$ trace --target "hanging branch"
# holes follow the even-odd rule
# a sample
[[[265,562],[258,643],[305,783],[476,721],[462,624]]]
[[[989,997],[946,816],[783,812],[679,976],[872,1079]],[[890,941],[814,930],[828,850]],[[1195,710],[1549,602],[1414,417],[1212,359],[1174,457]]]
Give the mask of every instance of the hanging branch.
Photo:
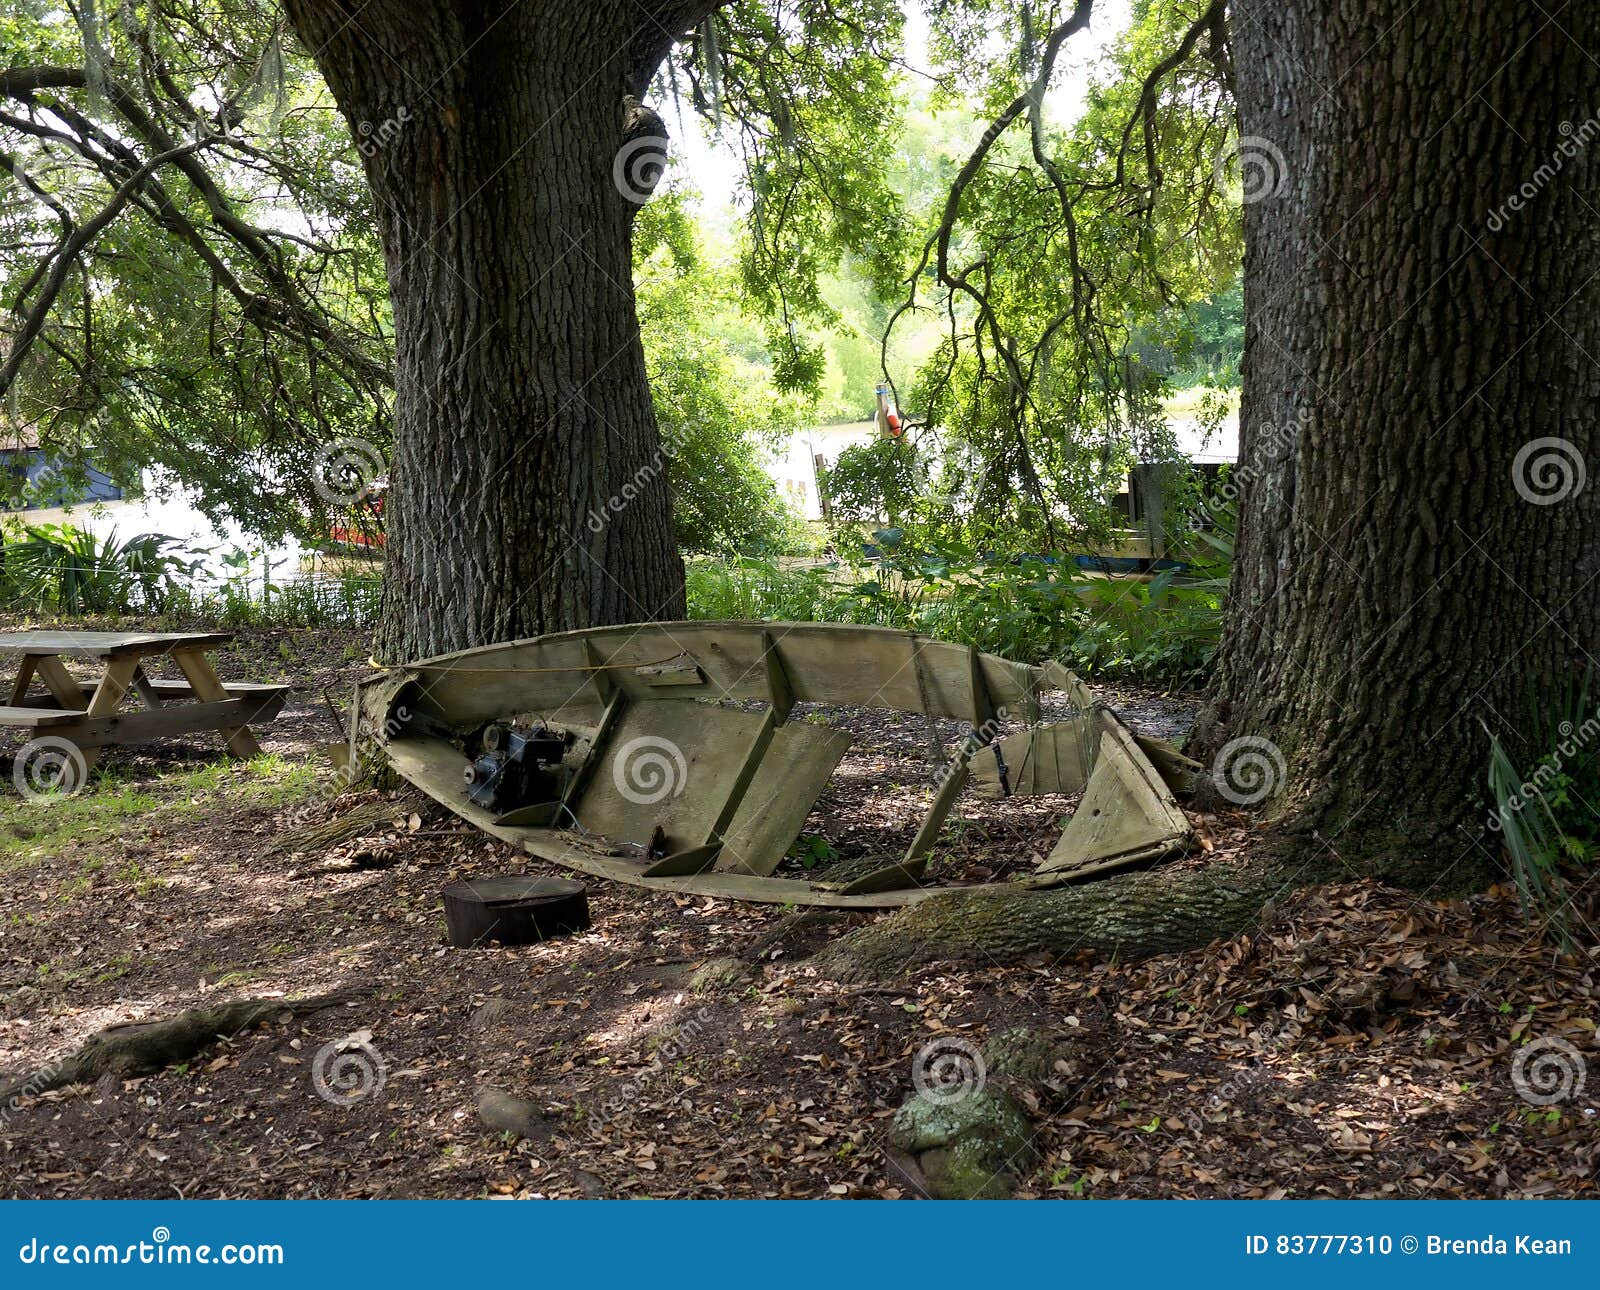
[[[68,216],[64,227],[67,233],[49,261],[51,267],[29,309],[20,297],[15,308],[22,316],[22,325],[12,339],[9,353],[0,368],[0,394],[8,390],[80,254],[122,211],[142,182],[158,168],[209,146],[205,140],[176,148],[152,158],[132,174],[112,195],[111,199],[90,219],[75,227]],[[0,152],[0,165],[15,176],[21,170],[14,157]]]
[[[1111,176],[1067,175],[1049,146],[1043,107],[1065,43],[1089,24],[1093,0],[1079,0],[1068,16],[1051,28],[1035,53],[1033,28],[1024,26],[1019,59],[1032,78],[989,124],[951,182],[938,220],[884,332],[879,352],[885,378],[893,386],[888,359],[894,328],[907,313],[918,311],[920,279],[930,270],[946,294],[949,323],[944,370],[927,373],[930,399],[950,388],[965,341],[976,371],[966,416],[980,421],[986,405],[998,411],[1000,442],[990,453],[977,485],[981,491],[1011,479],[1041,511],[1046,533],[1053,538],[1052,511],[1034,454],[1034,429],[1051,418],[1039,405],[1045,374],[1064,334],[1076,339],[1071,352],[1081,383],[1074,386],[1076,400],[1097,389],[1108,427],[1125,423],[1115,406],[1126,401],[1135,422],[1142,393],[1131,365],[1121,359],[1128,325],[1125,316],[1101,317],[1099,272],[1121,285],[1147,273],[1157,298],[1171,306],[1178,298],[1161,267],[1150,262],[1148,245],[1164,179],[1158,118],[1164,85],[1193,59],[1202,39],[1209,37],[1207,56],[1223,85],[1232,80],[1225,35],[1225,0],[1211,0],[1197,19],[1187,24],[1173,47],[1141,79],[1108,161]],[[987,252],[963,268],[954,263],[957,232],[964,220],[969,195],[984,173],[1001,173],[993,156],[1003,135],[1025,116],[1028,123],[1028,151],[1054,212],[1053,221],[998,227],[990,208],[983,229]],[[1024,342],[1007,319],[1030,288],[1014,282],[1029,251],[1044,264],[1060,263],[1066,299],[1043,318],[1025,324],[1031,336]],[[1103,232],[1093,252],[1098,268],[1088,263],[1082,233],[1085,200],[1094,198],[1096,217],[1117,220],[1134,238],[1125,270],[1107,265]],[[1024,203],[1034,196],[1021,182],[1027,171],[1018,168],[1015,192]],[[971,305],[970,322],[948,306],[957,298]],[[1130,164],[1137,138],[1141,175],[1135,180]],[[1031,294],[1048,300],[1048,289]]]

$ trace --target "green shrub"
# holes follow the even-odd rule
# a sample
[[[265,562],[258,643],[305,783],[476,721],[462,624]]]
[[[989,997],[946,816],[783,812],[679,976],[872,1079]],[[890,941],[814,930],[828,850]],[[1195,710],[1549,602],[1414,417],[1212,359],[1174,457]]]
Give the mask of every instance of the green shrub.
[[[837,621],[830,612],[841,590],[835,580],[837,565],[782,567],[771,561],[754,557],[746,557],[728,561],[694,561],[686,567],[686,589],[690,617],[701,619],[759,619],[777,621]]]
[[[1563,865],[1592,863],[1600,846],[1600,715],[1589,712],[1592,672],[1586,671],[1580,679],[1570,681],[1544,712],[1526,745],[1532,749],[1527,775],[1519,775],[1517,762],[1500,737],[1491,732],[1488,777],[1493,813],[1490,827],[1499,834],[1526,919],[1539,921],[1563,949],[1573,946],[1567,886],[1562,874]]]
[[[687,572],[690,615],[697,618],[843,622],[906,629],[1030,663],[1057,658],[1085,674],[1113,674],[1189,683],[1202,681],[1218,642],[1231,538],[1221,527],[1202,536],[1207,556],[1182,576],[1164,574],[1153,581],[1088,578],[1068,560],[1032,555],[1010,557],[976,553],[952,543],[911,543],[902,529],[879,530],[872,535],[881,557],[872,565],[829,564],[787,567],[761,559],[692,563]]]
[[[376,622],[381,599],[381,570],[376,569],[297,577],[277,583],[252,583],[242,579],[230,579],[217,586],[185,589],[171,598],[162,617],[177,625],[205,624],[231,628],[264,626],[283,627],[369,627]]]
[[[102,537],[71,525],[41,525],[24,529],[22,538],[0,546],[0,600],[13,607],[71,615],[163,613],[172,598],[190,586],[200,561],[174,537],[146,532],[121,542],[114,531]]]

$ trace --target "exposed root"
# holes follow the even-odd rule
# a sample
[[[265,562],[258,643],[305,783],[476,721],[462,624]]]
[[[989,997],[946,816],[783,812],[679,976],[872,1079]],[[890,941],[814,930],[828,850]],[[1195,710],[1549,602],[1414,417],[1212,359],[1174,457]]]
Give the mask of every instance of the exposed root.
[[[812,960],[825,974],[845,980],[883,980],[943,961],[1007,962],[1036,953],[1063,955],[1086,949],[1130,957],[1179,952],[1233,935],[1256,922],[1263,906],[1281,892],[1326,879],[1322,870],[1265,864],[1220,864],[1201,869],[1146,871],[1046,892],[994,886],[941,895],[916,904],[834,941]]]
[[[352,991],[297,999],[242,999],[214,1007],[190,1009],[168,1019],[115,1024],[96,1033],[74,1052],[0,1088],[0,1108],[9,1107],[20,1097],[33,1097],[72,1084],[91,1083],[107,1075],[127,1078],[151,1073],[190,1058],[220,1038],[226,1038],[269,1018],[308,1013],[342,1004],[357,996]]]

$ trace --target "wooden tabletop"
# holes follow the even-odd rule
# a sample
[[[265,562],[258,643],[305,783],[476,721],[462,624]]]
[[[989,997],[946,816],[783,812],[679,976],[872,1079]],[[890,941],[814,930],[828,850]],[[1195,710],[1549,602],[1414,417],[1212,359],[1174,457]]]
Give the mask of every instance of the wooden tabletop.
[[[70,654],[106,658],[125,653],[148,654],[165,653],[180,649],[209,648],[234,640],[234,632],[198,632],[160,633],[104,631],[59,631],[37,630],[0,633],[0,651],[16,651],[29,654]]]

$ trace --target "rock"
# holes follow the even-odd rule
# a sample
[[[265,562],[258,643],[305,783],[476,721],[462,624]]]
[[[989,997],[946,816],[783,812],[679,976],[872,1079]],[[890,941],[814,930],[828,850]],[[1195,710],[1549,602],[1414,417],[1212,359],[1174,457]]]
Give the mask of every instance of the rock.
[[[527,1138],[536,1138],[548,1135],[550,1127],[543,1113],[535,1103],[515,1097],[489,1086],[479,1086],[475,1092],[476,1106],[481,1119],[491,1129]]]
[[[1050,1027],[1021,1026],[996,1033],[983,1046],[981,1056],[965,1044],[969,1057],[960,1072],[966,1082],[947,1086],[918,1082],[918,1090],[898,1110],[891,1124],[887,1155],[892,1177],[920,1195],[943,1199],[987,1199],[1008,1197],[1038,1158],[1028,1110],[1066,1095],[1100,1067],[1098,1033],[1072,1017]]]
[[[742,959],[731,957],[710,958],[698,968],[690,978],[690,990],[696,994],[713,993],[743,984],[756,976],[758,969],[752,964]]]
[[[472,1015],[471,1024],[476,1030],[484,1030],[509,1020],[519,1009],[511,999],[495,998],[487,1001],[478,1007]]]
[[[1041,1097],[1062,1096],[1089,1071],[1102,1064],[1097,1049],[1098,1036],[1072,1018],[1067,1023],[1045,1027],[1020,1026],[995,1034],[982,1047],[989,1078],[1000,1081],[1003,1086],[1030,1090]]]
[[[940,1199],[1000,1199],[1013,1193],[1018,1177],[1031,1169],[1037,1157],[1030,1123],[1021,1106],[1009,1093],[991,1083],[945,1099],[917,1092],[895,1112],[890,1131],[891,1162],[907,1183],[925,1194]]]

